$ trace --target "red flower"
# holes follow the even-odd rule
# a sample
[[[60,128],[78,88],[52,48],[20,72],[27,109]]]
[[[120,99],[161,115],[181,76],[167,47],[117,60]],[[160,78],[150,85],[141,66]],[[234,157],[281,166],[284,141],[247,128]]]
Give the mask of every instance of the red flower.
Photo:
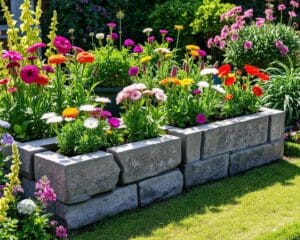
[[[259,73],[260,73],[260,72],[259,68],[255,67],[256,66],[246,64],[244,67],[244,68],[248,74],[255,76],[256,75]]]
[[[37,79],[36,82],[37,84],[42,85],[47,85],[49,81],[49,79],[46,75],[42,74],[39,74]]]
[[[225,95],[225,100],[229,101],[233,99],[235,97],[233,95],[228,93],[228,94]]]
[[[218,68],[219,74],[218,76],[220,77],[228,75],[228,74],[231,70],[231,66],[229,64],[225,64],[223,65]]]
[[[0,85],[6,85],[9,81],[9,79],[7,78],[2,79],[0,81]]]
[[[256,86],[253,86],[252,90],[255,96],[256,95],[258,97],[262,96],[263,94],[263,92],[260,86],[254,85]]]
[[[259,72],[257,75],[257,77],[258,77],[263,81],[268,81],[270,79],[269,75],[263,72]]]
[[[227,77],[224,83],[226,86],[230,86],[234,84],[236,80],[237,79],[233,76],[229,76],[231,77]]]

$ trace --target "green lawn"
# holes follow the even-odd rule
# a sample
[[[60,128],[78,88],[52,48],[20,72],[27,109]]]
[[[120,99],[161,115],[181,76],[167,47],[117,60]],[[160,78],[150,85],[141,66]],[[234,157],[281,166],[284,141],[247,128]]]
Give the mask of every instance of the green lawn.
[[[271,165],[250,171],[245,174],[197,187],[186,193],[173,199],[136,211],[113,217],[85,229],[81,229],[72,235],[71,240],[164,240],[187,240],[215,239],[226,240],[248,240],[252,239],[267,240],[271,239],[282,240],[293,240],[300,239],[300,159],[289,159],[289,161],[279,161]]]

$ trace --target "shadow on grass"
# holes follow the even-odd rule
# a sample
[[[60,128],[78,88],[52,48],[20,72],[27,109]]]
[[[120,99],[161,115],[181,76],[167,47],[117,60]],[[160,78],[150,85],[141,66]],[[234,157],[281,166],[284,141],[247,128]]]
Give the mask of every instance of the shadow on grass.
[[[197,187],[175,198],[141,209],[106,219],[99,223],[78,230],[72,233],[71,240],[87,240],[91,239],[96,240],[124,240],[132,238],[136,236],[149,236],[153,230],[163,227],[171,223],[175,223],[180,225],[180,220],[198,214],[202,214],[209,211],[216,213],[221,212],[220,206],[224,205],[237,204],[240,197],[250,192],[254,192],[279,183],[283,185],[290,185],[292,180],[295,176],[300,175],[300,167],[287,161],[281,160],[272,164],[240,175]]]

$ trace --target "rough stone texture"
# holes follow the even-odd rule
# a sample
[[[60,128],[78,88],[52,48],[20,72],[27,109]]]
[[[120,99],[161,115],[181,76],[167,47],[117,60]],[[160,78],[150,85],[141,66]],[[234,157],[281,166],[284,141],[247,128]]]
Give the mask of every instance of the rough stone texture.
[[[121,167],[120,182],[122,184],[126,184],[134,182],[150,177],[154,176],[163,172],[177,167],[181,162],[181,142],[178,137],[167,135],[162,136],[162,137],[145,140],[119,146],[107,149],[107,151],[112,153],[117,161]]]
[[[73,229],[99,221],[105,217],[117,214],[124,211],[130,210],[138,207],[137,186],[134,184],[114,189],[114,192],[93,197],[93,198],[85,202],[72,205],[67,205],[57,202],[56,207],[56,213],[59,217],[65,221],[69,229]]]
[[[263,108],[262,109],[265,113],[269,115],[269,133],[268,140],[271,141],[282,138],[283,136],[284,131],[285,127],[285,112],[283,111],[273,109]]]
[[[261,144],[267,142],[268,138],[268,122],[269,118],[263,111],[258,113],[216,122],[209,124],[203,126],[203,133],[202,154],[201,159],[205,159],[210,157],[216,155],[244,148]]]
[[[189,163],[184,165],[184,169],[185,187],[189,188],[190,187],[205,183],[206,182],[213,180],[219,179],[228,176],[229,157],[229,153],[213,157],[204,161],[197,161]]]
[[[177,169],[168,173],[144,180],[138,183],[138,187],[139,201],[140,206],[144,206],[151,203],[155,201],[166,199],[179,194],[182,192],[183,186],[183,176],[180,170]]]
[[[172,135],[176,136],[181,138],[182,148],[182,161],[185,163],[200,160],[201,141],[203,128],[199,126],[195,127],[194,127],[183,129],[172,127],[167,129],[169,134]]]
[[[276,141],[276,142],[264,144],[259,146],[241,150],[234,153],[230,155],[230,157],[229,174],[232,175],[245,171],[254,167],[260,166],[282,158],[283,156],[284,149],[284,145],[283,141]]]
[[[49,139],[45,139],[27,142],[23,143],[17,142],[18,150],[19,148],[20,158],[22,163],[20,168],[20,172],[22,176],[26,177],[26,178],[34,180],[35,179],[34,172],[34,154],[42,152],[47,151],[47,146],[50,146],[56,143],[56,139],[54,138],[47,138]],[[4,153],[7,156],[11,155],[11,147],[7,147]],[[8,161],[6,167],[10,167],[10,161]]]
[[[35,155],[35,175],[37,179],[44,175],[48,177],[56,191],[58,200],[64,203],[74,203],[86,200],[96,194],[112,190],[116,185],[118,181],[120,170],[112,155],[101,151],[72,157],[67,157],[51,151],[40,153]]]

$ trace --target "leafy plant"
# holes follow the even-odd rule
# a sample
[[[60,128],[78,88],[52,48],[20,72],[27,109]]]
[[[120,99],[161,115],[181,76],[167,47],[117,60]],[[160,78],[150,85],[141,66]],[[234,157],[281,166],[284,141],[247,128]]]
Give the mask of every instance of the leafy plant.
[[[290,58],[288,65],[282,62],[276,61],[270,65],[272,66],[267,69],[272,81],[267,82],[264,87],[265,95],[262,99],[264,106],[268,107],[282,110],[286,111],[286,126],[290,126],[300,119],[300,67],[296,68],[293,63],[293,62]]]

